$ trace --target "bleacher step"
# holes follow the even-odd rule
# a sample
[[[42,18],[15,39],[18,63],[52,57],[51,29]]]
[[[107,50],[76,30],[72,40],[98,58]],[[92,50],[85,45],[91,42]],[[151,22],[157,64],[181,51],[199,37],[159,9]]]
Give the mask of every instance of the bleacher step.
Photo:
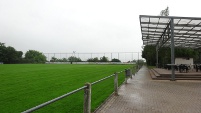
[[[154,74],[152,70],[149,70],[150,75],[152,79],[157,79],[156,75]]]

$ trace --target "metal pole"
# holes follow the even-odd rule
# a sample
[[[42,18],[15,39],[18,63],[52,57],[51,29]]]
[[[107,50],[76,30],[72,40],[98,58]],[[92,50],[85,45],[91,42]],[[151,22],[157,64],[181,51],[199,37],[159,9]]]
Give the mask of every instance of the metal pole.
[[[83,113],[91,113],[91,84],[90,83],[86,83],[85,86],[87,86],[84,90],[84,104]]]
[[[132,68],[130,68],[130,77],[132,80]]]
[[[118,96],[118,75],[115,71],[114,75],[115,73],[114,78],[114,90],[115,94],[114,92],[115,96]]]
[[[199,63],[201,63],[201,51],[199,51]]]
[[[139,61],[139,51],[138,53],[138,63]]]
[[[112,60],[112,52],[111,54],[111,62]]]
[[[158,68],[158,45],[156,48],[156,68]]]
[[[170,23],[171,31],[171,65],[172,63],[171,68],[172,70],[171,81],[175,81],[175,74],[174,65],[172,64],[176,64],[175,63],[174,59],[175,61],[174,50],[174,20],[175,19],[171,18],[171,25]]]
[[[127,85],[127,69],[125,69],[125,82]]]
[[[77,51],[73,51],[73,56],[72,63],[73,65],[73,62],[77,62],[75,60],[75,52]]]
[[[138,65],[137,66],[139,71],[139,51],[138,53]]]
[[[48,61],[50,62],[49,56],[49,52],[48,55]]]

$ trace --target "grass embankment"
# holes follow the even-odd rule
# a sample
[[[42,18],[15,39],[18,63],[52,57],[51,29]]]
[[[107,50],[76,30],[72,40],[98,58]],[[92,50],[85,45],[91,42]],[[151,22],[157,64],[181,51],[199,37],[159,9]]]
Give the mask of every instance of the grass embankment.
[[[87,82],[93,82],[110,75],[114,73],[114,72],[118,72],[127,68],[131,67],[133,65],[68,65],[62,64],[58,65],[38,64],[25,64],[21,65],[0,65],[0,107],[1,113],[18,113],[30,108],[47,101],[62,95],[83,86]],[[41,113],[48,112],[46,113],[52,112],[56,112],[61,113],[63,112],[68,113],[81,113],[83,110],[83,90],[70,96],[56,102],[41,109],[36,111]],[[102,82],[92,86],[92,111],[97,107],[113,92],[114,88],[113,77],[112,77]],[[119,75],[119,83],[122,83],[124,80],[124,73]]]
[[[156,66],[148,66],[148,69],[152,69],[157,67]]]

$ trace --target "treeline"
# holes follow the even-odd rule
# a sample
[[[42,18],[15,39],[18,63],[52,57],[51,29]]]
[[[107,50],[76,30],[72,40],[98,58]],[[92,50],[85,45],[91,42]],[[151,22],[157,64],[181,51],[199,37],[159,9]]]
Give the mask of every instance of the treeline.
[[[200,61],[200,56],[199,49],[185,48],[179,47],[175,47],[175,59],[176,57],[187,58],[191,58],[189,57],[193,58],[195,63]],[[142,58],[145,58],[146,60],[147,65],[154,66],[156,65],[156,48],[155,46],[147,45],[146,45],[143,50],[142,53]],[[169,47],[163,47],[159,49],[158,56],[159,66],[162,67],[166,64],[170,64],[171,62],[171,48]]]
[[[81,59],[74,56],[70,56],[69,58],[65,58],[59,59],[55,57],[52,57],[50,61],[51,62],[83,62]],[[121,62],[119,59],[115,59],[115,58],[110,61],[108,59],[108,57],[103,56],[103,58],[102,56],[99,60],[98,57],[92,58],[87,59],[87,62]]]
[[[21,51],[16,51],[15,48],[14,48],[10,46],[7,47],[3,44],[5,43],[0,43],[0,62],[8,64],[15,63],[20,63],[22,59],[23,52]]]
[[[69,58],[65,58],[59,59],[55,57],[52,57],[50,61],[51,62],[82,62],[82,60],[81,59],[74,56],[70,56]]]
[[[24,57],[23,58],[23,53],[22,51],[18,51],[13,47],[10,46],[6,47],[5,44],[0,42],[0,62],[6,64],[12,64],[27,63],[45,63],[46,61],[46,56],[41,53],[41,52],[33,50],[30,50],[26,52]]]
[[[0,65],[1,63],[8,64],[15,64],[32,63],[43,63],[48,62],[46,56],[41,52],[34,50],[30,50],[25,53],[23,57],[23,51],[18,51],[13,47],[10,46],[6,47],[5,44],[0,42]],[[114,58],[111,60],[107,59],[109,58],[104,56],[99,59],[98,57],[92,58],[87,59],[87,61],[83,61],[79,58],[75,56],[70,56],[69,58],[65,58],[59,59],[55,57],[52,57],[50,61],[51,62],[122,62],[118,59]],[[129,64],[129,62],[138,63],[144,63],[144,61],[142,60],[134,60],[132,61],[128,61]]]
[[[18,51],[13,47],[10,46],[6,47],[5,44],[0,42],[0,63],[9,64],[14,64],[31,63],[43,63],[47,62],[46,57],[43,53],[35,50],[30,50],[26,52],[24,56],[22,51]],[[74,56],[70,56],[69,58],[65,58],[59,59],[55,57],[52,57],[50,61],[51,62],[84,62],[81,59]],[[97,57],[93,58],[90,58],[86,61],[89,62],[122,62],[118,59],[115,59],[115,58],[110,61],[107,59],[109,58],[104,56],[99,59]]]
[[[110,61],[107,59],[109,58],[104,56],[99,59],[97,57],[93,58],[90,58],[86,61],[91,62],[122,62],[118,59],[114,58]]]

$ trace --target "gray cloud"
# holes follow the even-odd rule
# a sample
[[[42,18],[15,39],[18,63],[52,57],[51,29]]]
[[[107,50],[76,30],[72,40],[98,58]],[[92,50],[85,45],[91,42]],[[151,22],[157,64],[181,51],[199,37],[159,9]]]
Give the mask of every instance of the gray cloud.
[[[100,1],[94,0],[28,0],[0,0],[0,42],[4,42],[8,46],[12,46],[24,52],[31,49],[37,50],[43,52],[73,52],[71,51],[83,52],[137,52],[141,51],[142,41],[139,20],[139,15],[158,15],[162,9],[168,6],[170,7],[170,15],[179,16],[200,16],[195,11],[200,9],[200,7],[191,7],[183,1],[163,0],[140,0],[136,1],[132,0],[102,0]],[[191,2],[195,3],[194,5],[198,4],[199,0],[192,0]]]

